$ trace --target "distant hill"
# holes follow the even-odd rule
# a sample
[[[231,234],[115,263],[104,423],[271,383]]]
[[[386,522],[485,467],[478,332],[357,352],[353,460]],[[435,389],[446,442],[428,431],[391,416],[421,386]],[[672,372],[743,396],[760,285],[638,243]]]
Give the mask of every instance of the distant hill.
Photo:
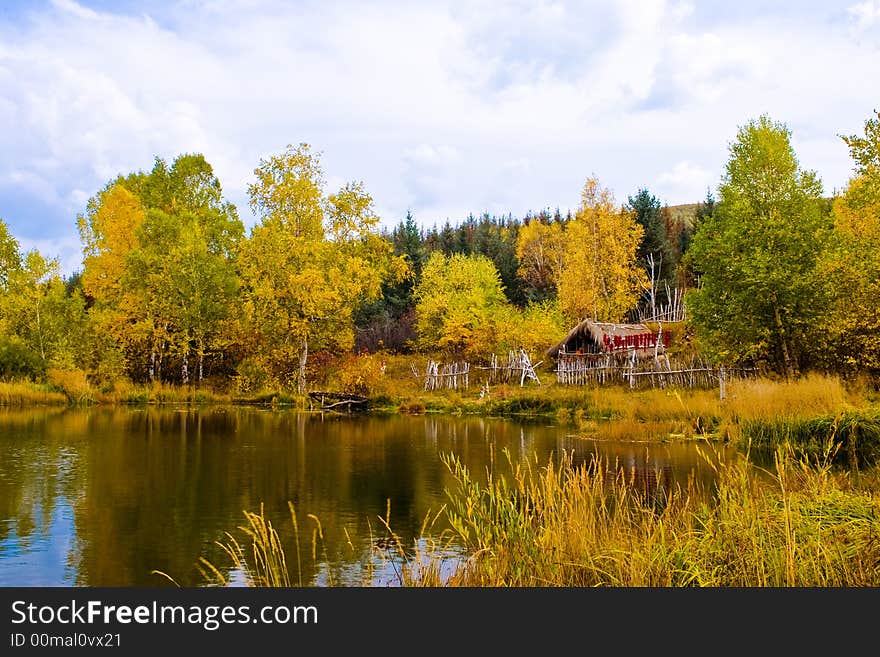
[[[671,221],[680,224],[690,226],[692,225],[696,210],[699,205],[698,203],[694,203],[690,204],[685,204],[666,206],[667,211],[669,212]]]
[[[692,226],[696,210],[700,204],[698,203],[684,204],[665,206],[670,214],[671,222],[678,223],[683,225]],[[831,205],[834,201],[834,197],[823,197],[823,201],[827,204],[827,211],[830,211]]]

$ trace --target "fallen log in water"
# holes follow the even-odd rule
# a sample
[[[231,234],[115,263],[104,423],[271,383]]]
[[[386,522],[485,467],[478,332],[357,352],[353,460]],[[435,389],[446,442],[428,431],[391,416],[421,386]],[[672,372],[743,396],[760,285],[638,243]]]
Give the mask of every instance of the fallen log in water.
[[[323,391],[312,391],[307,394],[312,400],[320,405],[321,410],[336,411],[343,409],[348,412],[365,409],[369,402],[369,398],[358,395],[343,393],[338,393]]]

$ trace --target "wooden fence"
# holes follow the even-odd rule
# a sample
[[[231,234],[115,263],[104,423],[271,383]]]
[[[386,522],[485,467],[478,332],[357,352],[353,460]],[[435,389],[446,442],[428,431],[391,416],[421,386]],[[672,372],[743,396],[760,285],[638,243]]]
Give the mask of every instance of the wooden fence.
[[[446,388],[451,389],[467,389],[469,386],[469,375],[471,367],[469,363],[465,362],[454,362],[444,365],[431,360],[427,365],[424,377],[424,390],[434,390]],[[414,366],[413,367],[414,373],[417,373]]]
[[[473,366],[468,362],[460,361],[444,364],[429,360],[422,376],[415,364],[410,364],[414,378],[424,378],[424,390],[453,389],[467,389],[470,384],[470,374],[472,369],[485,372],[480,385],[517,382],[524,387],[526,380],[532,380],[541,385],[536,370],[543,360],[533,364],[523,349],[518,352],[510,351],[505,362],[493,354],[487,366]]]
[[[732,379],[753,378],[757,376],[757,370],[750,368],[737,368],[713,367],[701,361],[692,361],[688,363],[672,362],[665,356],[654,359],[634,360],[622,360],[609,355],[601,356],[589,355],[563,354],[559,358],[556,371],[558,383],[570,385],[600,385],[622,383],[632,388],[656,387],[719,388],[721,397],[726,395],[726,383]]]
[[[496,354],[492,354],[488,367],[475,366],[475,369],[487,371],[488,375],[486,382],[492,384],[516,382],[523,386],[526,379],[535,380],[540,386],[540,381],[536,373],[536,368],[544,361],[539,361],[533,364],[524,350],[520,349],[519,352],[509,351],[506,361],[501,361]]]

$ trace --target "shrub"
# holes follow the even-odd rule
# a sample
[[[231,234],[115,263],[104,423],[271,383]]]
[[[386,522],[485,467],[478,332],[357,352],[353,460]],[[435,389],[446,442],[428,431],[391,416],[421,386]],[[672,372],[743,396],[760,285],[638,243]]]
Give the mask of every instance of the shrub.
[[[265,390],[269,383],[271,378],[269,372],[260,364],[255,359],[247,358],[240,363],[237,369],[237,375],[233,377],[234,387],[235,392],[239,394],[252,394]]]
[[[385,367],[384,360],[379,356],[365,353],[355,356],[350,356],[342,360],[336,374],[336,385],[340,392],[364,396],[370,396],[383,388],[385,373]]]
[[[39,355],[35,353],[19,338],[15,336],[0,336],[0,376],[7,377],[38,376],[43,373],[43,365]]]
[[[51,368],[46,372],[47,380],[52,387],[64,393],[72,403],[77,403],[91,401],[91,389],[85,371],[78,369],[67,369]]]

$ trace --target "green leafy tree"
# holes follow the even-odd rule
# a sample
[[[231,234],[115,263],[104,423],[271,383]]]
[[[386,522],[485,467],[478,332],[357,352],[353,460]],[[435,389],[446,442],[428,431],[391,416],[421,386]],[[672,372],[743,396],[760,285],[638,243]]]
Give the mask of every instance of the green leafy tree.
[[[198,381],[203,378],[205,355],[222,345],[228,319],[233,316],[237,287],[236,256],[244,231],[234,206],[223,199],[221,186],[204,156],[196,154],[179,155],[170,167],[158,157],[150,173],[139,172],[115,179],[89,203],[86,213],[78,218],[84,253],[83,289],[93,302],[92,317],[112,335],[119,350],[127,353],[132,375],[144,371],[151,379],[163,377],[163,362],[171,356],[180,364],[180,382],[190,382],[190,357],[195,355]]]
[[[666,239],[666,231],[661,202],[646,189],[638,189],[637,195],[628,197],[627,209],[633,213],[635,221],[643,228],[643,237],[637,251],[637,262],[645,269],[649,269],[649,257],[654,260],[656,271],[656,279],[661,280],[668,279],[669,261],[669,251]]]
[[[714,215],[717,203],[711,189],[707,189],[706,198],[696,206],[692,219],[688,224],[683,226],[678,235],[677,246],[679,257],[677,265],[676,278],[683,288],[688,289],[695,286],[697,281],[697,275],[693,268],[693,260],[685,257],[691,246],[694,236],[701,226]]]
[[[566,334],[570,327],[556,299],[546,299],[542,301],[531,303],[520,311],[516,311],[508,328],[509,333],[506,343],[517,348],[521,347],[533,358],[533,362],[550,347],[558,343]]]
[[[643,297],[653,316],[670,279],[670,273],[673,269],[672,258],[675,252],[667,242],[666,216],[659,200],[643,187],[633,196],[628,197],[627,209],[633,213],[636,223],[643,228],[643,236],[637,251],[637,263],[645,271]]]
[[[17,243],[8,233],[5,225],[0,221],[0,244],[3,248],[4,283],[0,298],[0,375],[25,374],[40,376],[50,367],[69,369],[80,366],[84,344],[85,309],[83,296],[77,293],[68,294],[67,285],[60,275],[58,261],[46,259],[36,249],[21,255]]]
[[[0,292],[5,291],[8,286],[10,277],[21,268],[21,259],[18,241],[9,233],[8,227],[4,221],[0,217]]]
[[[700,286],[685,297],[690,316],[704,347],[718,360],[738,362],[764,362],[791,377],[811,361],[817,322],[826,306],[822,281],[817,274],[817,260],[828,235],[829,220],[822,210],[822,184],[814,172],[801,169],[790,141],[791,133],[786,126],[763,116],[742,126],[732,144],[715,212],[700,225],[688,254]]]
[[[865,123],[865,136],[856,135],[840,136],[849,148],[851,156],[855,164],[855,172],[857,176],[865,176],[875,181],[880,175],[880,111],[876,111],[877,118],[868,119]]]
[[[410,272],[401,279],[383,281],[381,297],[362,305],[355,314],[356,336],[356,349],[360,351],[387,349],[402,351],[410,349],[415,338],[413,289],[427,258],[427,251],[422,239],[421,232],[412,214],[408,210],[405,220],[400,222],[386,238],[390,241],[395,256],[405,260]]]
[[[439,349],[452,355],[483,359],[498,346],[500,334],[510,310],[497,269],[487,257],[480,255],[453,254],[448,257],[436,250],[428,259],[415,290],[417,327],[420,346],[425,349]]]

